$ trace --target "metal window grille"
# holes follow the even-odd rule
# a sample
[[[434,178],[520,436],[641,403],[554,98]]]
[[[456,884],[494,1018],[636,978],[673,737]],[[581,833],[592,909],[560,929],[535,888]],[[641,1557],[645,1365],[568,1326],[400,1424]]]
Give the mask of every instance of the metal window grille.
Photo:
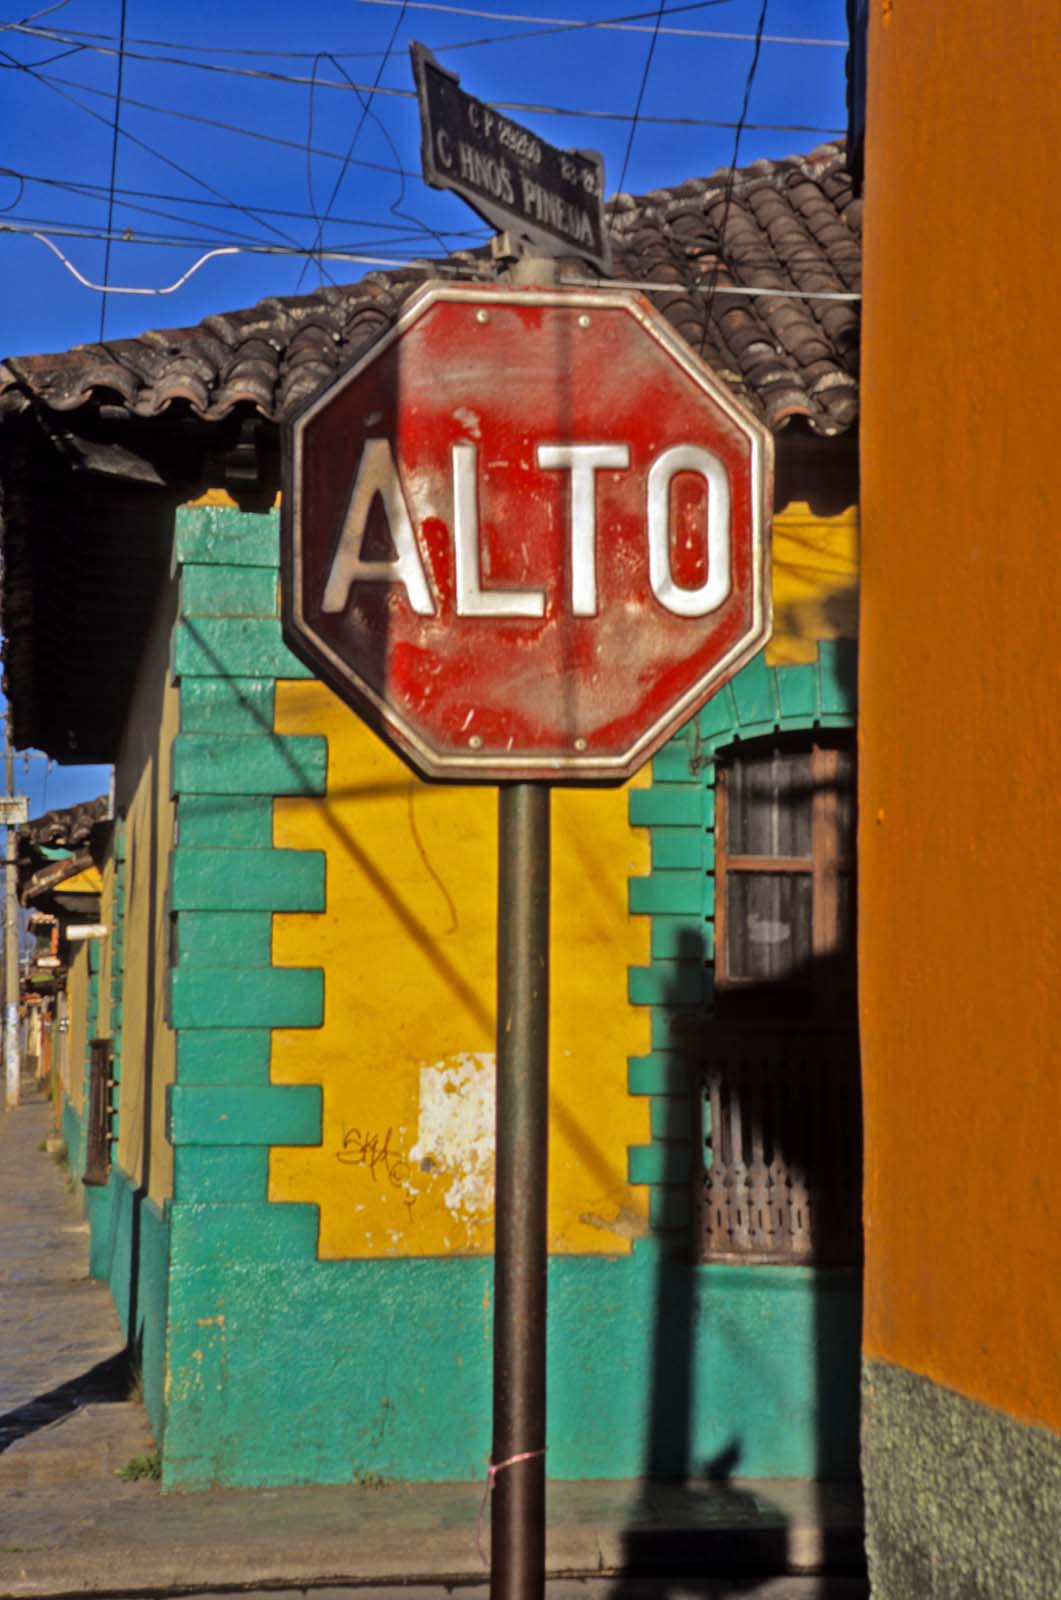
[[[703,1159],[697,1174],[696,1213],[700,1255],[710,1261],[854,1263],[861,1251],[861,1106],[854,996],[854,762],[845,742],[817,736],[779,738],[739,747],[720,767],[716,787],[716,1006],[705,1037],[702,1069]]]
[[[111,1145],[113,1141],[112,1124],[113,1117],[112,1094],[114,1083],[112,1075],[113,1050],[112,1041],[106,1037],[90,1040],[90,1063],[85,1168],[82,1181],[86,1186],[104,1186],[108,1181]]]

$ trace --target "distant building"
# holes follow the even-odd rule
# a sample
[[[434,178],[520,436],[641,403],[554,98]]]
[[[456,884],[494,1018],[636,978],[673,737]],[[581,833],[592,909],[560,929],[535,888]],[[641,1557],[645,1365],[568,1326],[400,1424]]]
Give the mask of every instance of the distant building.
[[[114,1153],[107,1184],[87,1192],[94,1272],[108,1280],[143,1368],[145,1400],[162,1448],[164,1486],[478,1478],[489,1453],[496,805],[492,792],[422,785],[282,645],[277,609],[279,425],[385,328],[426,272],[413,268],[209,318],[200,325],[0,365],[5,650],[16,739],[64,760],[114,761],[116,821],[102,876],[99,918],[109,935],[81,956],[79,1039],[109,1041],[117,1097],[98,1111]],[[773,640],[628,787],[555,795],[552,1048],[550,1476],[640,1476],[852,1477],[857,1471],[861,1140],[853,975],[855,641],[857,605],[857,303],[785,294],[858,291],[861,219],[840,148],[832,147],[612,203],[618,273],[675,286],[654,298],[674,326],[777,435]],[[72,1150],[87,1117],[85,1051],[72,1051],[63,1093]],[[704,292],[712,282],[779,290],[776,298]],[[442,264],[449,274],[482,269],[469,255]]]

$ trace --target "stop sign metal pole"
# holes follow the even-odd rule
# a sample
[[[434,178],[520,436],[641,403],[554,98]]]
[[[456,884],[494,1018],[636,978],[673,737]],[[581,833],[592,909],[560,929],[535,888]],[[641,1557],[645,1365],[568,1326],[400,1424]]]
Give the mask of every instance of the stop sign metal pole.
[[[495,1223],[491,1547],[491,1600],[543,1600],[545,1584],[545,1513],[549,1027],[551,788],[544,782],[499,785],[498,960]],[[526,255],[513,263],[508,276],[514,285],[554,283],[555,263]],[[509,248],[509,237],[500,234],[494,244],[495,255],[503,260]]]
[[[550,859],[551,789],[544,783],[517,783],[499,788],[499,871],[496,1162],[491,1558],[491,1600],[541,1600],[545,1577],[545,1510]]]

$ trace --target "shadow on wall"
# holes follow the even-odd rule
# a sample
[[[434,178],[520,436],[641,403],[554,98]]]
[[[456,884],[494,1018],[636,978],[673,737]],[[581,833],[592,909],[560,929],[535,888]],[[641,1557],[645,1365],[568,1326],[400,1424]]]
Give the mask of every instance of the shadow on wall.
[[[727,1333],[712,1313],[711,1296],[731,1294],[710,1271],[710,1262],[742,1265],[741,1249],[723,1254],[717,1244],[726,1220],[706,1215],[713,1198],[726,1193],[732,1217],[740,1216],[741,1201],[797,1216],[802,1197],[815,1247],[792,1253],[790,1270],[814,1270],[810,1331],[809,1403],[813,1418],[816,1480],[842,1476],[850,1419],[858,1414],[859,1338],[843,1296],[835,1294],[835,1266],[849,1278],[861,1252],[861,1142],[860,1077],[851,961],[842,954],[808,961],[787,975],[785,984],[757,983],[741,987],[732,1019],[718,995],[712,1009],[691,1013],[679,986],[665,1002],[688,1019],[681,1040],[693,1141],[693,1219],[691,1233],[659,1232],[650,1362],[651,1386],[644,1486],[624,1537],[624,1578],[613,1589],[613,1600],[636,1600],[650,1576],[657,1594],[721,1596],[757,1590],[763,1575],[789,1570],[791,1543],[789,1517],[770,1497],[768,1484],[739,1485],[745,1446],[739,1430],[707,1459],[697,1456],[695,1421],[706,1409],[697,1387],[711,1381],[710,1341]],[[809,1519],[821,1528],[821,1566],[860,1584],[865,1570],[860,1526],[829,1517],[829,1484],[818,1481],[808,1486]],[[815,1067],[831,1080],[814,1111],[800,1115],[782,1084],[787,1071],[813,1086]],[[710,964],[706,938],[690,928],[678,943],[680,964]],[[763,1252],[743,1254],[744,1271],[779,1270],[762,1261]],[[713,1161],[727,1169],[721,1189],[710,1182]],[[710,1127],[712,1105],[725,1108],[724,1127]],[[848,1142],[847,1154],[836,1160],[837,1140]],[[829,1225],[838,1205],[846,1215]]]

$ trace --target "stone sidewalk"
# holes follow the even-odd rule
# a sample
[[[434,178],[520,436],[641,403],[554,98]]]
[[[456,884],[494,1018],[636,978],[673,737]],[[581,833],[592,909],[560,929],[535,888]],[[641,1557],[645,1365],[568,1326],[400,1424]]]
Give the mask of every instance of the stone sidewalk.
[[[0,1598],[206,1594],[254,1589],[382,1592],[397,1587],[437,1599],[445,1584],[482,1596],[485,1573],[475,1538],[483,1490],[475,1484],[236,1490],[162,1496],[153,1480],[124,1481],[115,1472],[153,1447],[142,1407],[129,1396],[121,1335],[107,1290],[86,1278],[88,1234],[64,1170],[39,1148],[51,1125],[50,1107],[32,1100],[0,1118]],[[775,1482],[669,1486],[619,1482],[549,1484],[549,1600],[640,1600],[647,1595],[766,1596],[782,1600],[863,1600],[861,1503],[854,1487]]]

